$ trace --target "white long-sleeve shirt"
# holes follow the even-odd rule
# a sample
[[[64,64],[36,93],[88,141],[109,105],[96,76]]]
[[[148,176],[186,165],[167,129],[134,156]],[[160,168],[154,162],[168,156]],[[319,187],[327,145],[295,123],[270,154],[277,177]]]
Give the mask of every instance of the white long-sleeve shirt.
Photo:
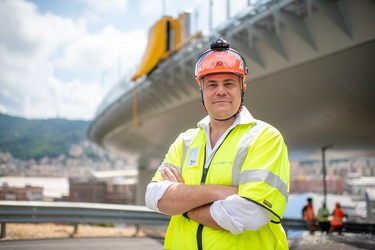
[[[257,230],[261,227],[270,222],[272,214],[264,208],[237,195],[232,195],[223,200],[216,201],[211,205],[210,210],[211,215],[218,225],[234,234],[238,234],[246,230]],[[207,169],[216,151],[224,140],[230,130],[240,124],[247,124],[253,122],[254,119],[248,110],[244,107],[235,121],[220,138],[214,147],[211,147],[209,126],[210,120],[208,115],[197,124],[206,132],[206,158],[205,167]],[[159,212],[161,212],[157,206],[159,200],[161,199],[168,188],[174,182],[166,181],[148,183],[145,200],[147,208]]]

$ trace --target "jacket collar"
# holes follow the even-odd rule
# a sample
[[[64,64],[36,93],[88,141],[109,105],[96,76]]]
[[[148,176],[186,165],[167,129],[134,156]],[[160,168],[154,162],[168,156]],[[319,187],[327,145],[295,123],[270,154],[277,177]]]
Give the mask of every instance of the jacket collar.
[[[240,113],[237,117],[235,121],[232,125],[231,128],[232,128],[240,124],[248,124],[252,123],[256,121],[255,119],[248,110],[244,105]],[[202,129],[204,129],[208,127],[210,123],[210,118],[208,114],[207,116],[197,123],[197,126]]]

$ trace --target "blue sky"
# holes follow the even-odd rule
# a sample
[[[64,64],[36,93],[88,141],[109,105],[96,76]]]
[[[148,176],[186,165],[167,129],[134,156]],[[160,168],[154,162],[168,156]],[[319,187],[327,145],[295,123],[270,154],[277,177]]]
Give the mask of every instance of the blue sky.
[[[116,83],[120,76],[127,76],[134,72],[141,59],[147,44],[147,35],[150,28],[162,15],[164,10],[166,15],[176,17],[186,9],[194,9],[207,0],[174,1],[170,0],[108,0],[104,1],[96,0],[0,0],[0,112],[7,114],[31,119],[60,118],[89,120],[93,118],[97,107],[103,97]]]

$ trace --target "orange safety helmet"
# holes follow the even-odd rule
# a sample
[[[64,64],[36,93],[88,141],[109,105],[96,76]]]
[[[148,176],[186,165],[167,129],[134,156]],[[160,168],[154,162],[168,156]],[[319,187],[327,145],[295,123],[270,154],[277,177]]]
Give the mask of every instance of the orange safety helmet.
[[[212,42],[210,46],[211,48],[203,53],[198,59],[195,66],[195,76],[200,86],[200,79],[207,75],[211,74],[220,73],[233,73],[242,77],[244,82],[246,78],[248,71],[244,58],[236,51],[230,48],[229,49],[229,44],[225,39],[219,38]]]

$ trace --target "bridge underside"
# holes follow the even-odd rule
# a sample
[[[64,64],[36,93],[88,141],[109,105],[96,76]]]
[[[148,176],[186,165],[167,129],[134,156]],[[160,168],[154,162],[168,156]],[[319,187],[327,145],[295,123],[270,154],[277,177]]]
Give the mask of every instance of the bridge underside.
[[[301,65],[271,75],[249,83],[246,104],[252,110],[254,115],[275,125],[282,133],[291,152],[302,152],[309,153],[318,150],[323,146],[332,143],[337,151],[347,152],[352,151],[361,151],[375,155],[375,74],[373,66],[375,62],[375,40],[368,43]]]
[[[228,39],[232,46],[244,55],[250,69],[250,73],[247,80],[248,87],[245,96],[245,105],[255,118],[263,120],[273,125],[281,131],[287,144],[292,158],[297,157],[307,158],[320,152],[321,148],[328,144],[335,144],[331,152],[341,157],[368,155],[375,156],[375,31],[375,5],[370,1],[338,1],[334,7],[323,1],[312,1],[313,14],[298,17],[302,26],[297,29],[284,14],[289,5],[280,10],[273,10],[242,26],[223,28],[208,38],[204,38],[191,44],[162,64],[150,75],[137,85],[138,117],[141,126],[133,128],[133,110],[132,93],[126,94],[95,119],[89,130],[90,139],[116,152],[137,155],[147,164],[150,159],[161,160],[171,144],[180,132],[195,126],[197,122],[205,116],[200,99],[198,88],[193,77],[194,60],[208,47],[208,41],[218,36]],[[346,13],[345,25],[331,18],[336,9]]]

